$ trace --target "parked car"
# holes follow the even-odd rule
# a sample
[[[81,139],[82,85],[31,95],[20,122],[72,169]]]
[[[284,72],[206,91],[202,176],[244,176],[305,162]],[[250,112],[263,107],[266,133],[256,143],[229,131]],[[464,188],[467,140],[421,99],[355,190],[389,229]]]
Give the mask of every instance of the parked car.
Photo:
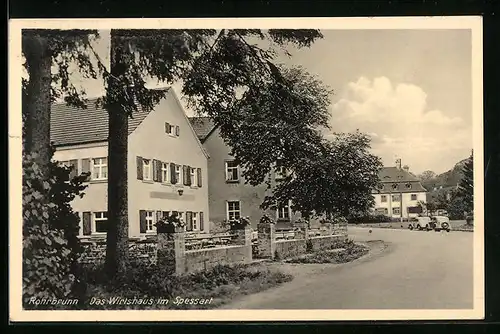
[[[449,218],[445,216],[435,216],[429,217],[423,216],[425,217],[417,217],[415,222],[409,222],[408,228],[411,230],[415,229],[418,230],[424,230],[428,231],[433,230],[437,231],[446,230],[448,233],[451,229]]]
[[[447,230],[445,231],[450,232],[451,228],[450,221],[448,217],[446,216],[433,216],[431,220],[431,227],[436,231]]]
[[[428,230],[428,231],[432,229],[431,226],[431,218],[426,216],[421,216],[423,217],[418,217],[414,218],[417,220],[409,222],[408,227],[411,230],[415,229],[418,230]]]

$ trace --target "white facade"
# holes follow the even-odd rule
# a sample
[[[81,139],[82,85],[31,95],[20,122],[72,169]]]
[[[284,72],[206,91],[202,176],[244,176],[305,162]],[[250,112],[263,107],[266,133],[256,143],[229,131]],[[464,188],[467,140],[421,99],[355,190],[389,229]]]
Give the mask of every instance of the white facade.
[[[402,192],[402,204],[399,198],[401,193],[388,193],[374,194],[375,204],[375,211],[393,218],[401,218],[401,206],[403,210],[402,213],[402,217],[405,218],[414,217],[418,216],[418,213],[408,213],[408,207],[417,207],[419,202],[426,202],[426,192],[416,192],[412,193],[408,192]]]
[[[166,96],[129,136],[128,147],[128,206],[129,236],[133,237],[157,232],[153,225],[161,212],[178,211],[186,221],[188,212],[193,219],[193,231],[209,231],[208,220],[209,215],[208,198],[207,155],[192,128],[174,92],[171,88]],[[78,175],[85,170],[84,165],[90,160],[90,172],[95,173],[87,184],[83,198],[76,198],[71,204],[73,208],[80,216],[80,235],[86,234],[84,224],[91,225],[91,235],[104,235],[99,227],[103,222],[103,213],[107,212],[107,164],[106,160],[108,155],[107,142],[57,147],[54,156],[55,161],[75,161],[78,165]],[[152,162],[154,160],[176,165],[192,167],[194,181],[189,185],[184,185],[182,179],[183,173],[181,167],[181,181],[171,185],[170,178],[154,181],[152,169],[150,179],[138,177],[138,157]],[[141,211],[146,217],[148,227],[146,232],[141,225]],[[167,134],[166,123],[179,128]]]

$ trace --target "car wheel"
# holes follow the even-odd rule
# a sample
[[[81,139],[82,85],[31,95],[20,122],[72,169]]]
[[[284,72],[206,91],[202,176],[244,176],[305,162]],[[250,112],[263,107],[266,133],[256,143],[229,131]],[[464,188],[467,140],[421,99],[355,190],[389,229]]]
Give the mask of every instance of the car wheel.
[[[450,229],[445,230],[448,232],[450,232]]]
[[[413,230],[413,226],[410,224],[408,227],[408,229]]]
[[[421,226],[419,225],[417,225],[416,228],[417,230],[421,230]]]

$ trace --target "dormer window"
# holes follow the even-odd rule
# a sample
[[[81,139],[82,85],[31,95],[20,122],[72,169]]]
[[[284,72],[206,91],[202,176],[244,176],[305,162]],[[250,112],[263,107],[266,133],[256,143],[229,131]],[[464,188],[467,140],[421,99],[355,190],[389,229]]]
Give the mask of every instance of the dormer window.
[[[392,189],[394,189],[394,190],[398,188],[398,183],[397,185],[396,183],[392,185]]]

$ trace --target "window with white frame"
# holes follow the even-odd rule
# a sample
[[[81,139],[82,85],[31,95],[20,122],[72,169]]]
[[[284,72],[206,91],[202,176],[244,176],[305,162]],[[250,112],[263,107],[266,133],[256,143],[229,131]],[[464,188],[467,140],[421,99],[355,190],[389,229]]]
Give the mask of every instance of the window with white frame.
[[[277,212],[277,219],[282,220],[289,220],[290,218],[290,207],[289,203],[281,203],[283,204],[278,205]]]
[[[147,159],[143,159],[143,180],[149,180],[153,179],[151,177],[152,171],[151,160]]]
[[[396,208],[392,208],[392,213],[396,215],[396,214],[400,214],[401,212],[399,207],[394,207]]]
[[[196,169],[194,168],[190,168],[191,185],[192,186],[194,187],[197,186],[197,182],[196,177],[197,177],[196,173]]]
[[[169,164],[167,163],[162,163],[161,170],[161,181],[164,183],[170,183],[170,171]]]
[[[92,159],[93,168],[92,179],[95,180],[103,180],[107,179],[108,172],[107,165],[107,158],[102,157],[104,158],[96,158]]]
[[[226,174],[226,181],[230,182],[234,182],[239,180],[239,176],[238,167],[237,163],[234,161],[226,161],[225,165],[226,169],[225,168]]]
[[[415,194],[411,194],[411,200],[417,200],[417,195]]]
[[[146,230],[147,232],[151,232],[154,231],[154,223],[155,223],[154,219],[155,215],[154,216],[154,211],[146,211]]]
[[[175,136],[175,126],[171,124],[167,123],[165,123],[165,131],[168,135]]]
[[[192,212],[192,222],[193,230],[198,230],[197,217],[197,212]]]
[[[241,215],[240,202],[238,201],[228,201],[227,204],[227,219],[230,220],[235,220],[239,219]]]
[[[400,196],[398,195],[392,195],[392,202],[400,202]]]
[[[108,228],[107,223],[108,218],[107,217],[107,212],[94,212],[93,215],[94,227],[93,225],[94,229],[93,231],[97,233],[106,233]]]
[[[183,184],[182,182],[182,178],[181,165],[175,165],[175,171],[177,183],[178,184],[182,185]]]
[[[387,202],[387,195],[381,195],[381,202]]]

